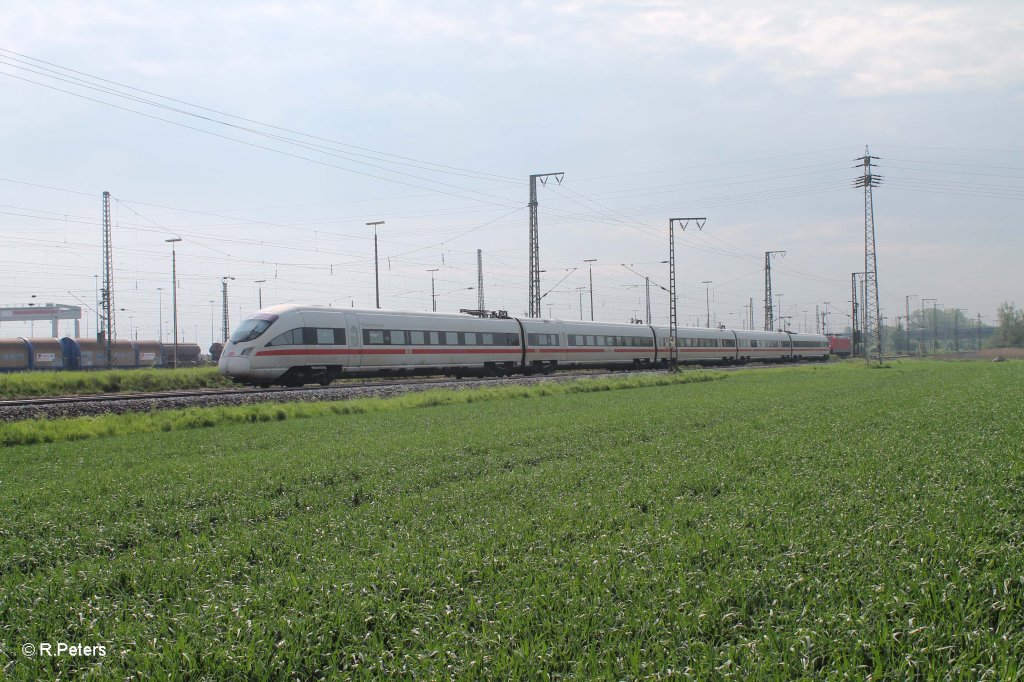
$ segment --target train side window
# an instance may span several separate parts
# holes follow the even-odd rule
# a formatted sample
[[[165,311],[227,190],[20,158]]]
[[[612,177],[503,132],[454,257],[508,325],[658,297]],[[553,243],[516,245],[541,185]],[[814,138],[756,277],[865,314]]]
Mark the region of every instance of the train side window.
[[[390,339],[389,343],[392,345],[405,345],[406,341],[406,332],[399,330],[392,330],[390,333]]]
[[[297,330],[290,330],[275,337],[266,344],[269,346],[274,346],[295,345],[294,335]]]
[[[440,333],[432,330],[429,334],[429,338],[428,343],[431,345],[440,345]]]
[[[334,345],[335,331],[334,329],[322,328],[316,328],[316,343],[319,345]]]
[[[421,331],[409,331],[410,339],[410,344],[415,345],[423,345],[425,342],[425,332]]]
[[[374,345],[381,345],[385,343],[384,338],[384,330],[376,330],[364,329],[363,334],[365,344]]]
[[[445,332],[445,345],[459,345],[459,334],[456,332]]]
[[[304,345],[315,345],[318,343],[317,338],[317,328],[305,327],[301,329],[301,343]]]
[[[495,345],[494,334],[490,333],[481,333],[481,345],[490,346]]]
[[[464,335],[464,345],[477,345],[477,334],[474,332],[466,332]]]
[[[757,348],[758,346],[757,340],[751,340],[750,343],[750,347],[753,348]]]
[[[334,336],[334,345],[347,345],[346,336],[346,330],[343,328],[333,328]]]

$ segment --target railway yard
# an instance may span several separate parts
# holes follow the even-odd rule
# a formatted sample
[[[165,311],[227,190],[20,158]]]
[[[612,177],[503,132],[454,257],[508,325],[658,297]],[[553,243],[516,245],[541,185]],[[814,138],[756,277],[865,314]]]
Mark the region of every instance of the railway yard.
[[[473,380],[401,397],[239,405],[0,423],[0,433],[26,432],[38,425],[124,423],[135,429],[84,431],[0,450],[0,513],[7,521],[0,538],[0,590],[5,596],[0,666],[6,678],[374,679],[382,677],[505,679],[546,675],[553,679],[1020,678],[1024,649],[1024,455],[1024,363],[897,361],[878,368],[855,362],[706,372],[650,373],[496,386]],[[104,646],[103,657],[29,658],[10,647],[45,637]],[[304,390],[324,397],[334,388]]]

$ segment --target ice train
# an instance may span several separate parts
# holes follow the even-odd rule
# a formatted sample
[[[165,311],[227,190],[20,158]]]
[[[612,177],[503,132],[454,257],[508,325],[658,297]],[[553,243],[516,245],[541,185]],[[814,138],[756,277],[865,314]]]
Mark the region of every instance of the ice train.
[[[318,383],[325,385],[342,376],[441,374],[460,376],[548,372],[563,368],[655,368],[669,365],[673,343],[667,326],[523,318],[496,313],[481,315],[336,308],[287,304],[266,308],[251,315],[234,331],[219,360],[219,371],[238,383],[267,386]],[[709,328],[680,328],[674,342],[679,363],[724,364],[828,359],[829,343],[825,335]]]

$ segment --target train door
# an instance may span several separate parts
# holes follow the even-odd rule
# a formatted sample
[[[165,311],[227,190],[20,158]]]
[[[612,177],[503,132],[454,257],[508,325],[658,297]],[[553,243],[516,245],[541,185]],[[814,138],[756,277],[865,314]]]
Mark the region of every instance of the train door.
[[[346,369],[356,369],[362,366],[362,359],[363,341],[360,321],[357,314],[346,312],[343,317],[345,321],[347,346]]]

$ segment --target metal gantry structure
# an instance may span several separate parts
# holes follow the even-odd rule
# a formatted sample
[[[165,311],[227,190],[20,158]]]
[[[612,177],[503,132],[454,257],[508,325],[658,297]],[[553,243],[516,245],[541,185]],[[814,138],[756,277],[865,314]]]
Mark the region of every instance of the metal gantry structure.
[[[669,297],[670,301],[669,320],[669,333],[670,360],[672,369],[675,370],[678,366],[678,350],[676,340],[678,336],[678,323],[676,277],[676,261],[674,237],[674,227],[677,222],[683,232],[692,220],[701,231],[706,221],[706,217],[692,218],[669,218]]]
[[[554,177],[559,185],[563,181],[564,172],[553,173],[535,174],[529,176],[530,190],[530,196],[529,211],[530,215],[529,238],[529,296],[528,317],[535,318],[542,318],[541,309],[540,271],[539,258],[538,218],[537,179],[545,186],[549,177]]]
[[[102,221],[103,225],[102,246],[102,263],[103,283],[101,303],[102,317],[102,332],[104,336],[106,363],[108,368],[112,367],[112,346],[116,329],[114,317],[112,278],[113,265],[112,260],[112,232],[110,202],[110,191],[104,191],[102,197]]]
[[[764,322],[764,331],[774,331],[774,313],[772,299],[772,289],[771,260],[772,256],[780,254],[785,257],[786,252],[779,250],[765,252],[765,285]]]
[[[880,310],[875,234],[873,215],[873,188],[879,186],[883,176],[875,175],[872,170],[876,165],[872,162],[880,157],[870,155],[867,145],[864,155],[856,160],[861,161],[862,175],[854,181],[854,186],[864,190],[864,241],[865,268],[864,281],[865,285],[864,312],[864,326],[862,332],[864,339],[865,358],[870,360],[873,356],[880,364],[883,355],[882,328]]]

